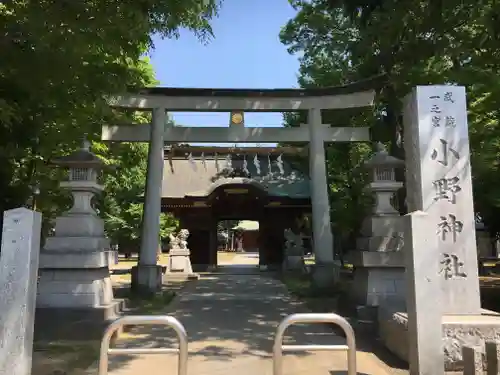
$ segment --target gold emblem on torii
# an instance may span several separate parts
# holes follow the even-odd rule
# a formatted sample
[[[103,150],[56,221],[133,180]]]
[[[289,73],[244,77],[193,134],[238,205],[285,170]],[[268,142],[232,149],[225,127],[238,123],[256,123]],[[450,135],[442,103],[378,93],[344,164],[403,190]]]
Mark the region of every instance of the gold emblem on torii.
[[[244,112],[242,111],[232,111],[230,114],[230,126],[238,125],[239,126],[244,126]]]

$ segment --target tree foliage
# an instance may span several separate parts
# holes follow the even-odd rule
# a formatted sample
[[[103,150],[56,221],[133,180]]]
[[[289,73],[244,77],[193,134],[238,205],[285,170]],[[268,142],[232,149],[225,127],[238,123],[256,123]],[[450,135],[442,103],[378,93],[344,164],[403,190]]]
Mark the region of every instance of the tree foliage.
[[[500,193],[493,182],[500,177],[498,163],[500,131],[499,117],[500,91],[497,78],[500,66],[500,51],[498,39],[500,4],[492,0],[462,1],[357,0],[290,0],[298,13],[282,30],[281,39],[291,53],[301,53],[299,84],[304,87],[337,85],[384,73],[386,78],[376,97],[375,110],[372,115],[364,114],[349,122],[373,127],[374,140],[389,142],[391,153],[397,157],[405,158],[400,140],[402,129],[401,100],[415,85],[440,84],[459,84],[467,87],[469,106],[469,120],[475,207],[491,231],[498,235],[500,226],[495,218],[500,212]],[[341,220],[350,212],[354,215],[358,208],[356,199],[362,180],[354,177],[357,171],[352,153],[360,145],[330,146],[329,161],[332,181],[331,188],[334,221]],[[337,216],[334,209],[339,201],[345,201],[343,215]],[[332,119],[337,126],[347,114]],[[340,198],[333,193],[339,190],[346,189]],[[366,157],[367,150],[363,148],[361,158]],[[336,175],[346,177],[338,182]]]
[[[116,122],[130,114],[117,112],[109,108],[106,102],[106,95],[123,92],[129,87],[154,84],[151,65],[142,56],[153,47],[152,36],[157,33],[163,37],[177,37],[180,27],[191,29],[204,42],[211,36],[210,19],[218,12],[219,0],[136,0],[84,0],[80,1],[28,0],[11,0],[0,3],[0,48],[3,53],[0,62],[0,211],[24,205],[35,198],[37,206],[47,220],[57,214],[61,195],[56,189],[61,171],[47,168],[48,162],[56,156],[68,154],[78,146],[84,134],[94,141],[100,138],[101,125]],[[134,176],[126,170],[134,167],[125,156],[129,151],[131,159],[145,156],[145,145],[126,145],[103,147],[94,145],[105,158],[111,158],[122,167],[120,176],[110,176],[106,183],[107,187],[118,188],[112,193],[120,195],[119,188],[129,187],[135,193],[141,183],[139,176]],[[111,215],[106,228],[118,227],[117,218],[125,219],[126,215],[137,218],[139,214],[139,206],[123,206],[118,199],[115,204],[105,202],[103,215]],[[34,190],[41,193],[34,197]]]
[[[109,146],[102,143],[95,143],[93,149],[99,155],[113,168],[108,170],[104,177],[105,194],[102,198],[101,206],[102,215],[105,221],[105,229],[113,244],[118,245],[121,251],[135,251],[139,248],[143,210],[142,198],[144,194],[147,169],[147,163],[148,145],[141,143],[125,143]],[[178,224],[173,216],[162,213],[160,217],[160,238],[164,239],[175,230]]]

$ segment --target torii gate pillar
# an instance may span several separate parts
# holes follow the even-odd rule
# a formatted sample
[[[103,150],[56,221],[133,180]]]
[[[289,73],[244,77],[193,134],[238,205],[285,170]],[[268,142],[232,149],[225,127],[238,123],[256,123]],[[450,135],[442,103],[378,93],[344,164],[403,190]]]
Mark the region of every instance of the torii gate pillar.
[[[164,153],[164,136],[166,120],[166,112],[165,108],[154,108],[152,111],[152,122],[150,128],[150,139],[148,155],[148,162],[145,192],[145,197],[141,233],[141,242],[140,255],[138,265],[132,268],[132,289],[151,291],[156,291],[161,290],[162,284],[162,266],[157,264],[157,256],[160,243],[160,224]]]
[[[332,286],[335,280],[335,265],[333,259],[333,238],[330,221],[330,207],[328,193],[328,189],[326,167],[325,148],[324,146],[325,140],[322,136],[322,127],[329,127],[322,124],[321,109],[316,108],[308,110],[309,150],[309,167],[310,173],[313,239],[313,250],[315,257],[315,265],[313,269],[313,279],[317,287],[327,287]]]

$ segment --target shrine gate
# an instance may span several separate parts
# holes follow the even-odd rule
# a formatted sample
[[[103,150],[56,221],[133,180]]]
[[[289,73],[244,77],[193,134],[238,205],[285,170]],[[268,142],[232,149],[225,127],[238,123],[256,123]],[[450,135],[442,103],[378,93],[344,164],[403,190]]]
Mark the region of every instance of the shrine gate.
[[[259,222],[258,235],[254,235],[255,239],[253,248],[259,248],[259,265],[264,269],[281,267],[283,259],[284,233],[285,228],[294,228],[301,219],[311,211],[310,190],[310,182],[307,172],[289,162],[292,157],[300,157],[308,151],[299,147],[212,147],[183,145],[179,146],[172,145],[166,149],[165,154],[162,194],[162,211],[172,213],[179,221],[181,227],[189,230],[190,234],[189,240],[190,258],[195,271],[213,270],[217,264],[217,254],[218,242],[217,223],[226,220],[250,220]]]
[[[311,211],[312,211],[313,249],[316,259],[313,275],[318,284],[329,285],[334,274],[333,251],[333,238],[331,230],[325,157],[325,142],[357,142],[370,140],[369,127],[334,127],[322,123],[322,111],[371,106],[375,95],[373,88],[378,78],[337,87],[316,89],[234,89],[146,88],[122,95],[111,97],[108,102],[111,106],[152,112],[152,124],[138,124],[111,126],[102,126],[102,141],[133,142],[149,142],[148,166],[139,264],[133,274],[133,284],[148,290],[157,290],[161,285],[161,268],[157,263],[157,253],[160,227],[159,218],[162,200],[162,183],[164,172],[164,144],[177,143],[308,143]],[[307,112],[307,123],[293,128],[245,127],[242,122],[232,121],[230,127],[194,127],[176,126],[168,121],[167,112],[209,111],[218,112]]]

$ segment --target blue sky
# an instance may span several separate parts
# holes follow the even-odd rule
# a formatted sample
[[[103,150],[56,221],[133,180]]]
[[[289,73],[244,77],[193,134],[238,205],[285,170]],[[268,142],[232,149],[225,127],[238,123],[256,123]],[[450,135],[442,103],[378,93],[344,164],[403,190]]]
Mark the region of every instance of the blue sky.
[[[178,40],[167,40],[155,39],[156,48],[151,53],[152,63],[161,86],[180,87],[233,88],[288,88],[297,87],[298,58],[289,54],[279,40],[279,32],[289,19],[294,18],[295,12],[286,0],[224,0],[219,16],[211,22],[215,36],[208,44],[204,45],[192,34],[183,30]],[[175,123],[187,126],[229,126],[229,113],[194,113],[173,113]],[[282,113],[245,113],[245,126],[280,126],[282,121]]]

